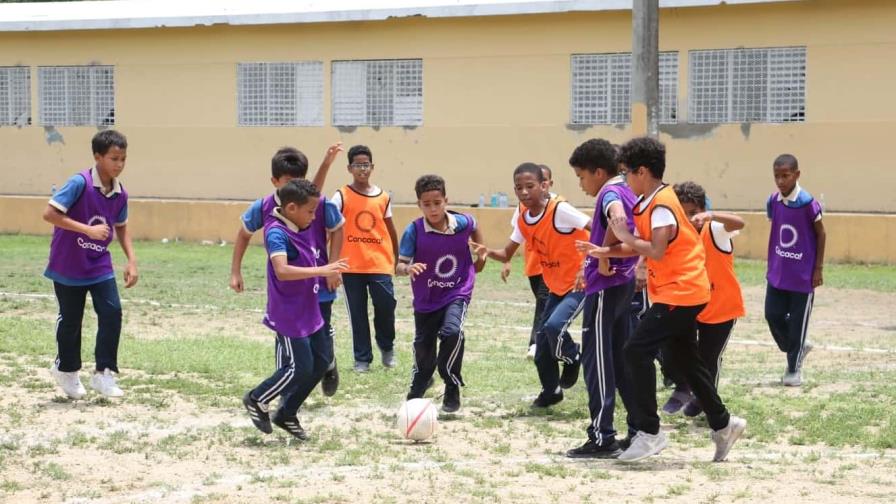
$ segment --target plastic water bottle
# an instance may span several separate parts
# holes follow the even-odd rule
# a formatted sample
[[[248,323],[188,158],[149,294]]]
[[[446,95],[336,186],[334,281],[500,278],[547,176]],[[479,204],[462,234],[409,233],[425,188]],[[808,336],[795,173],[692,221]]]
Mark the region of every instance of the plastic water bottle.
[[[497,194],[496,192],[491,194],[490,205],[492,208],[496,208],[498,205],[498,192]]]
[[[822,211],[825,211],[826,207],[825,202],[825,197],[824,193],[821,193],[820,196],[819,201]]]
[[[479,195],[478,206],[479,208],[485,207],[485,203],[486,199],[484,193],[482,193]]]
[[[508,204],[508,197],[506,193],[502,192],[500,193],[499,194],[499,204],[500,208],[507,208]]]
[[[51,187],[51,196],[54,195],[57,190],[57,188],[55,184],[54,183]]]

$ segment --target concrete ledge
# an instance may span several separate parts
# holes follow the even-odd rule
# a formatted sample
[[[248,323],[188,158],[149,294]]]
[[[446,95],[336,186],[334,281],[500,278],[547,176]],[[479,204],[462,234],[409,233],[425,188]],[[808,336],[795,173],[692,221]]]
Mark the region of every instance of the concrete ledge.
[[[129,227],[135,239],[149,240],[174,239],[193,241],[211,240],[232,242],[240,226],[239,217],[249,204],[245,201],[198,201],[145,199],[131,198],[129,213]],[[828,261],[896,264],[896,215],[884,214],[840,214],[828,213],[824,219],[828,237],[826,257]],[[52,228],[40,218],[47,203],[47,197],[19,196],[0,196],[0,233],[49,234]],[[769,228],[764,212],[737,212],[747,220],[747,226],[736,240],[735,248],[738,256],[761,259],[766,257]],[[509,237],[513,207],[504,209],[459,207],[454,210],[470,213],[479,221],[488,245],[494,247],[503,245]],[[407,224],[421,215],[415,205],[395,205],[393,209],[395,222],[399,235]],[[257,233],[253,243],[261,243],[261,237]]]

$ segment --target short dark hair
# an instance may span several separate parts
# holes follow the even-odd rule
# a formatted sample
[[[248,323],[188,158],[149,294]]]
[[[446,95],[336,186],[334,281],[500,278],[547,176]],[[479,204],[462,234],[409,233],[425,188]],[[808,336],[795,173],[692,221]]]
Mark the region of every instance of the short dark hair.
[[[271,162],[271,170],[273,178],[278,179],[287,175],[296,178],[305,178],[308,168],[308,159],[302,152],[293,147],[282,147],[273,156]]]
[[[293,202],[298,205],[305,205],[311,198],[320,197],[320,193],[316,186],[309,180],[298,178],[291,180],[279,188],[277,192],[280,201],[281,207]]]
[[[446,193],[445,186],[445,180],[441,177],[437,175],[423,175],[416,180],[415,187],[415,192],[419,200],[423,193],[433,191],[439,191],[443,197]]]
[[[798,161],[796,157],[790,154],[784,154],[777,156],[773,163],[773,167],[789,167],[790,169],[795,171],[799,169]]]
[[[573,152],[569,159],[570,166],[577,168],[586,170],[593,173],[598,169],[602,169],[610,175],[614,175],[618,174],[618,165],[616,148],[609,141],[602,139],[590,139],[578,146]]]
[[[548,165],[542,164],[538,164],[538,165],[542,170],[547,172],[548,176],[548,179],[552,179],[552,170]]]
[[[629,170],[635,170],[642,166],[646,168],[655,178],[662,179],[665,169],[665,146],[657,140],[649,137],[638,137],[630,140],[620,147],[619,157],[619,161],[628,167]]]
[[[349,164],[353,163],[354,157],[358,155],[367,155],[370,161],[373,162],[373,157],[370,148],[365,145],[355,145],[350,148],[348,152],[348,160]]]
[[[94,154],[105,155],[113,145],[123,150],[127,149],[127,140],[125,136],[117,131],[111,129],[98,132],[92,137],[92,149]]]
[[[530,162],[526,162],[521,164],[514,170],[513,175],[514,178],[519,175],[525,173],[530,173],[534,175],[539,182],[543,182],[546,180],[542,171],[541,167],[537,164]]]
[[[701,209],[706,209],[707,205],[707,200],[705,191],[700,185],[690,181],[686,181],[673,186],[675,192],[678,198],[681,203],[690,203],[695,205]]]

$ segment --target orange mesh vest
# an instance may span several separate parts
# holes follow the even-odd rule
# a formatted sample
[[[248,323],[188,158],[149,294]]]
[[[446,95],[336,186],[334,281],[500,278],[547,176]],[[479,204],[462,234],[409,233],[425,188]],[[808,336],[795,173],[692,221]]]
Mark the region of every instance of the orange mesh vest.
[[[733,245],[732,252],[726,252],[718,248],[713,238],[711,222],[704,225],[700,233],[706,255],[706,268],[711,287],[711,300],[697,318],[699,322],[710,324],[716,324],[729,321],[745,315],[745,310],[741,290],[734,268]]]
[[[524,244],[524,272],[527,277],[530,277],[542,274],[542,268],[537,255],[530,252],[531,246],[527,244]],[[520,203],[518,211],[520,215],[527,209]],[[550,198],[559,201],[564,201],[564,199],[558,195],[554,195]]]
[[[541,267],[544,282],[550,291],[557,295],[564,295],[573,289],[576,276],[583,263],[584,255],[578,252],[575,247],[575,240],[588,241],[588,233],[582,229],[575,229],[567,233],[558,231],[555,224],[556,209],[561,200],[556,198],[549,200],[545,209],[538,221],[532,224],[526,222],[524,211],[518,216],[517,226],[524,238],[527,249],[538,261]]]
[[[654,210],[658,207],[664,207],[671,211],[677,223],[676,234],[671,239],[661,260],[645,259],[648,272],[647,286],[650,302],[677,306],[694,306],[706,303],[710,300],[710,286],[706,270],[704,248],[695,228],[690,224],[672,187],[665,184],[654,195],[645,208],[641,211],[641,199],[636,205],[634,211],[635,225],[640,237],[649,242],[652,236],[651,217]]]
[[[393,274],[395,261],[392,240],[388,232],[384,219],[390,199],[388,194],[381,190],[378,194],[370,196],[359,193],[347,185],[339,190],[342,197],[342,212],[345,218],[344,228],[344,238],[340,258],[348,259],[348,273]]]

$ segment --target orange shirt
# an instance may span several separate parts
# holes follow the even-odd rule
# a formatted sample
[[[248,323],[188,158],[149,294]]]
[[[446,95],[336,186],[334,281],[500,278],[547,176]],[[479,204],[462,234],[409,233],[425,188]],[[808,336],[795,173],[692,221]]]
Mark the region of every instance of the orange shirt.
[[[711,288],[711,300],[697,318],[699,322],[710,324],[716,324],[729,321],[745,315],[745,309],[741,289],[734,268],[733,246],[729,237],[729,251],[722,250],[717,245],[713,235],[712,222],[703,225],[700,235],[706,254],[706,268]]]
[[[344,239],[340,257],[348,259],[348,273],[393,274],[395,261],[392,239],[385,224],[385,216],[390,200],[389,195],[381,190],[377,195],[366,195],[358,192],[347,185],[339,190],[342,198],[342,212],[345,218],[344,231]]]
[[[581,268],[585,257],[575,249],[575,240],[588,241],[588,233],[582,229],[574,229],[570,232],[565,233],[557,230],[555,223],[556,209],[561,200],[554,198],[549,200],[545,209],[538,221],[530,224],[525,220],[525,212],[521,212],[518,218],[517,226],[525,241],[526,247],[537,260],[541,267],[544,281],[549,290],[556,295],[565,295],[574,288],[576,275]]]
[[[704,248],[695,228],[690,224],[672,187],[665,184],[653,194],[642,209],[643,196],[638,201],[634,210],[635,225],[640,237],[647,241],[651,240],[652,233],[651,216],[656,208],[665,206],[673,215],[677,224],[676,234],[672,237],[663,256],[659,261],[647,258],[646,263],[648,271],[647,287],[650,301],[675,306],[694,306],[710,302],[710,286],[706,270]]]

